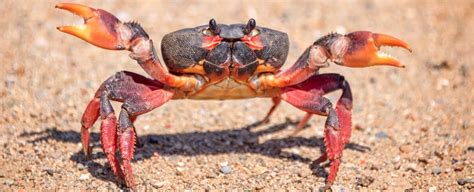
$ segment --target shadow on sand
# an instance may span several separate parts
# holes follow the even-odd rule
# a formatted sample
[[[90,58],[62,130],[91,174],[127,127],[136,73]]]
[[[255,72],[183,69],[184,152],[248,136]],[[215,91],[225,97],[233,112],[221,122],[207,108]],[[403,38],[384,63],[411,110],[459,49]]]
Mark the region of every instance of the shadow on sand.
[[[134,161],[140,161],[150,158],[156,153],[162,156],[183,155],[187,156],[220,154],[227,153],[252,153],[259,154],[271,157],[307,163],[313,171],[315,175],[326,178],[327,174],[323,167],[311,163],[315,159],[310,159],[290,152],[282,151],[283,149],[302,146],[319,148],[322,154],[325,150],[323,138],[312,137],[307,138],[296,136],[290,136],[286,138],[271,139],[261,143],[260,144],[258,138],[262,136],[280,131],[296,124],[297,123],[287,120],[286,122],[270,126],[266,129],[258,130],[252,130],[261,124],[258,122],[244,127],[227,130],[200,132],[165,134],[158,135],[154,134],[146,135],[139,135],[140,146],[136,149]],[[92,160],[88,160],[80,149],[70,157],[72,161],[86,165],[92,176],[103,180],[112,181],[123,188],[123,184],[119,184],[113,175],[109,166],[102,165],[93,161],[95,159],[105,158],[104,152],[93,153]],[[32,139],[28,142],[36,143],[41,141],[52,140],[69,143],[77,143],[81,142],[80,133],[75,131],[62,131],[55,128],[51,128],[40,132],[26,132],[21,134],[21,137],[27,137]],[[345,148],[362,152],[370,150],[368,147],[352,143],[348,143]],[[91,136],[92,147],[100,147],[99,138],[99,133],[92,133]],[[99,173],[97,169],[107,170]]]

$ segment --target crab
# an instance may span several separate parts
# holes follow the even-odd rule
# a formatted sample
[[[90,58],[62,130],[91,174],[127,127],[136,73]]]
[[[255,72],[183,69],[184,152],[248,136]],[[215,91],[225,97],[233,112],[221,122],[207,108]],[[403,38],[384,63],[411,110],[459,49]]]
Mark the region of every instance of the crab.
[[[59,31],[70,34],[98,47],[111,50],[126,50],[131,52],[130,57],[136,61],[150,77],[127,71],[118,72],[103,82],[86,108],[82,118],[81,135],[83,150],[89,158],[91,154],[90,137],[90,129],[100,116],[100,139],[103,150],[114,174],[129,187],[136,187],[131,161],[134,155],[137,134],[133,123],[138,116],[147,113],[173,99],[221,100],[228,99],[271,98],[273,105],[262,121],[267,123],[271,115],[282,100],[307,113],[296,127],[296,131],[302,130],[313,114],[327,117],[324,129],[324,142],[326,151],[314,162],[318,164],[329,160],[330,165],[325,187],[329,188],[334,183],[340,164],[343,150],[351,135],[351,120],[352,96],[349,84],[343,76],[334,73],[320,74],[319,69],[327,67],[332,63],[349,67],[364,67],[382,65],[405,67],[398,60],[380,50],[380,46],[392,46],[404,48],[411,51],[408,44],[403,41],[388,35],[366,31],[358,31],[345,34],[332,33],[322,37],[310,45],[294,63],[286,69],[281,69],[288,55],[289,41],[287,34],[273,29],[257,26],[255,20],[251,19],[245,24],[219,24],[212,18],[207,25],[182,29],[165,35],[162,40],[161,50],[165,66],[160,62],[152,41],[143,28],[137,22],[122,22],[109,12],[78,4],[60,3],[55,6],[73,13],[84,19],[84,24],[58,27]],[[335,106],[323,95],[338,90],[343,91]],[[123,103],[117,119],[110,101],[117,101]]]

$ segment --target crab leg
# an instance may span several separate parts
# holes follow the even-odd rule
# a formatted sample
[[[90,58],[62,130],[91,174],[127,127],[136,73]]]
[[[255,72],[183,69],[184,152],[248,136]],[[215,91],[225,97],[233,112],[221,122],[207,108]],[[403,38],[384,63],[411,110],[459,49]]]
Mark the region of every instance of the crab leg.
[[[338,170],[344,146],[349,140],[351,133],[351,123],[352,95],[349,85],[342,76],[335,74],[323,74],[321,75],[314,76],[299,84],[283,88],[281,96],[282,99],[296,107],[309,113],[304,117],[309,119],[310,115],[315,114],[327,116],[327,118],[324,131],[325,135],[324,139],[326,148],[326,153],[316,160],[315,163],[319,163],[325,161],[328,157],[331,162],[329,174],[326,183],[326,187],[330,187],[334,181]],[[334,110],[331,103],[327,98],[321,96],[338,89],[342,89],[342,94]]]
[[[96,95],[84,112],[83,119],[82,140],[85,153],[90,153],[89,143],[89,133],[88,129],[94,124],[100,109],[100,113],[102,121],[101,128],[101,142],[105,153],[115,175],[119,178],[125,180],[127,186],[132,187],[135,185],[131,164],[135,147],[136,140],[136,132],[133,123],[137,116],[150,111],[168,101],[174,94],[174,92],[165,88],[161,83],[131,72],[119,72],[113,76],[106,80],[97,91]],[[123,103],[121,112],[119,116],[118,123],[109,100],[119,101]],[[123,166],[123,172],[119,162],[115,154],[118,145]]]
[[[392,46],[401,47],[411,51],[408,44],[396,38],[387,35],[363,31],[358,31],[344,35],[333,33],[321,38],[308,48],[305,51],[296,62],[296,63],[289,68],[275,75],[263,75],[252,81],[253,87],[263,89],[275,87],[284,87],[297,84],[316,74],[319,68],[326,67],[332,62],[341,65],[351,67],[365,67],[377,65],[388,65],[398,67],[405,67],[398,60],[387,54],[380,51],[380,46]]]
[[[260,123],[264,124],[269,122],[270,117],[278,106],[279,106],[281,102],[281,98],[279,97],[272,97],[272,100],[273,104],[269,111],[267,113],[263,120],[260,121]],[[300,121],[295,128],[294,133],[293,131],[292,135],[295,135],[301,131],[305,126],[311,117],[313,115],[310,113],[306,113],[306,114]]]
[[[138,23],[132,22],[123,23],[112,14],[104,10],[91,8],[83,5],[67,3],[56,4],[56,8],[67,10],[83,18],[85,24],[73,26],[63,26],[56,28],[59,30],[77,37],[96,46],[106,49],[115,50],[127,50],[131,52],[130,57],[136,60],[141,67],[153,78],[168,86],[178,88],[184,91],[194,91],[199,89],[205,81],[201,76],[177,76],[170,73],[160,62],[157,55],[152,41],[148,35]]]
[[[301,131],[302,131],[311,117],[313,115],[310,113],[306,113],[305,115],[300,121],[295,128],[295,129],[292,134],[292,135],[296,135]]]
[[[272,97],[272,100],[273,104],[269,111],[267,113],[263,120],[259,121],[262,123],[268,123],[269,121],[269,119],[272,114],[277,107],[278,107],[281,102],[281,98],[279,97]]]

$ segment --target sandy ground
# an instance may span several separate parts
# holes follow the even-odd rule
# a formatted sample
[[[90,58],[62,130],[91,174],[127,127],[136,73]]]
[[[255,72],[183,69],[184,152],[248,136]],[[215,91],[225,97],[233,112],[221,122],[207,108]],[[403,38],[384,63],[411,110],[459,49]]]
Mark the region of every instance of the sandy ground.
[[[257,19],[257,24],[287,32],[292,40],[287,66],[291,64],[307,46],[319,37],[332,31],[345,32],[364,30],[387,33],[407,41],[415,51],[411,53],[398,49],[385,49],[408,65],[405,69],[382,67],[354,69],[334,65],[322,71],[342,73],[351,84],[354,96],[353,135],[344,152],[343,162],[333,189],[339,191],[383,189],[394,190],[468,191],[474,188],[474,68],[473,61],[474,1],[358,1],[290,1],[273,2],[267,1],[205,2],[190,1],[140,2],[109,0],[81,3],[108,10],[123,20],[135,20],[140,22],[158,46],[163,35],[177,29],[204,24],[211,18],[223,23],[245,22],[251,17]],[[45,190],[115,190],[124,188],[113,176],[100,147],[96,123],[93,136],[93,160],[88,162],[82,152],[79,132],[81,115],[87,103],[101,82],[118,71],[127,70],[144,74],[143,70],[124,52],[116,52],[99,49],[57,31],[56,26],[80,22],[79,18],[66,12],[54,9],[55,1],[15,1],[0,1],[0,56],[2,60],[0,74],[0,190],[40,189]],[[272,191],[277,190],[303,191],[317,190],[324,185],[327,167],[311,168],[311,161],[316,159],[324,148],[322,137],[324,117],[316,117],[311,120],[309,127],[296,136],[290,136],[296,122],[305,114],[285,103],[278,109],[268,125],[254,126],[265,114],[271,103],[268,98],[230,101],[172,101],[138,119],[136,125],[143,147],[137,149],[133,164],[140,190],[182,190],[227,189]]]

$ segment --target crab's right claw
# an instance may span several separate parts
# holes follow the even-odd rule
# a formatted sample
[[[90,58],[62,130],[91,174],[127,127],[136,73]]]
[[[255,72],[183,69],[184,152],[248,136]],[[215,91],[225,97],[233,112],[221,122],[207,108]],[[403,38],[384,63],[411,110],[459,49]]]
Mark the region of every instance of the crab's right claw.
[[[388,54],[381,51],[380,48],[382,46],[389,46],[405,48],[411,52],[409,45],[403,41],[391,36],[383,34],[368,32],[370,31],[356,31],[343,36],[348,39],[349,44],[342,59],[339,64],[350,67],[365,67],[377,65],[388,65],[398,67],[404,67],[404,65],[396,59]]]
[[[91,8],[83,5],[68,3],[61,3],[54,6],[57,8],[66,10],[71,12],[83,18],[85,23],[80,25],[66,26],[61,26],[56,28],[62,32],[64,32],[73,35],[90,43],[94,45],[105,49],[118,50],[124,49],[124,47],[120,44],[117,29],[121,23],[120,20],[110,13],[104,10]]]

